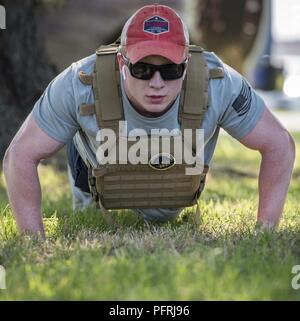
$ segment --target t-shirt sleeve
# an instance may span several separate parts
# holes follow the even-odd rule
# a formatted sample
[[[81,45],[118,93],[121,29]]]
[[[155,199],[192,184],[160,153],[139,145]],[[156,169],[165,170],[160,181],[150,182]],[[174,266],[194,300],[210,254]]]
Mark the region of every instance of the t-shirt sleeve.
[[[224,87],[222,91],[223,95],[222,104],[222,109],[219,120],[219,126],[222,128],[232,136],[237,139],[241,139],[251,132],[255,127],[262,115],[266,104],[264,102],[253,89],[250,84],[246,81],[244,77],[230,67],[225,65],[225,72]]]
[[[48,86],[40,98],[33,107],[33,115],[39,127],[48,135],[52,138],[62,143],[66,143],[72,139],[79,127],[76,115],[76,110],[75,95],[72,80],[72,65],[55,78]]]

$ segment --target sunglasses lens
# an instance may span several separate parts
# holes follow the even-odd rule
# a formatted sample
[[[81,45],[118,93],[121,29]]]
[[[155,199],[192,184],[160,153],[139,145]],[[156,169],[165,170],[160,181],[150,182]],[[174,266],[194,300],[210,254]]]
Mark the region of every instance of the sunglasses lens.
[[[184,72],[185,68],[186,65],[184,63],[179,65],[175,64],[155,65],[148,64],[148,63],[139,62],[135,64],[134,65],[130,64],[130,71],[132,76],[138,79],[146,80],[150,80],[153,76],[156,71],[160,71],[161,77],[165,80],[173,80],[181,78]]]
[[[176,65],[178,64],[170,64],[168,65],[162,66],[161,73],[163,79],[168,80],[172,80],[177,79],[182,77],[184,72],[185,66],[184,64]]]
[[[142,63],[143,62],[139,62],[131,66],[131,73],[133,77],[140,79],[147,80],[151,79],[155,71],[155,70],[152,69],[150,64]]]

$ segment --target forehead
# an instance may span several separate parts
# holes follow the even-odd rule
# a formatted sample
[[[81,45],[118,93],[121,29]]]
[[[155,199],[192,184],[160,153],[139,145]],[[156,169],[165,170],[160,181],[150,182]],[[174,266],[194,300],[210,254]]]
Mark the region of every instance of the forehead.
[[[172,61],[162,56],[153,55],[145,57],[139,61],[151,64],[159,64],[157,65],[164,64],[169,64],[173,63]]]

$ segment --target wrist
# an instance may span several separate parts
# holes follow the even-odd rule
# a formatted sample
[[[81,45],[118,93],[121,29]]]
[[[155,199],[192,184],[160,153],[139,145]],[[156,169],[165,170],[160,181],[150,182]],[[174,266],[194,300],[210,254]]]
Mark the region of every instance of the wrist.
[[[255,231],[260,232],[265,232],[274,230],[276,227],[276,223],[271,222],[267,221],[259,221],[259,219],[256,223],[255,227]]]

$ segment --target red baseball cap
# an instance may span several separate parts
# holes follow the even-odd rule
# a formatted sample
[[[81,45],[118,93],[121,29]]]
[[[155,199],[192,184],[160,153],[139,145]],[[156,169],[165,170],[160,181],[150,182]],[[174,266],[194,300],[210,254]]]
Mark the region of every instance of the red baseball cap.
[[[124,47],[127,56],[133,64],[147,56],[153,55],[157,55],[165,57],[177,64],[182,63],[187,56],[189,41],[189,36],[188,31],[183,21],[175,11],[169,7],[163,5],[156,4],[143,7],[133,14],[124,26],[121,37],[121,46]]]

